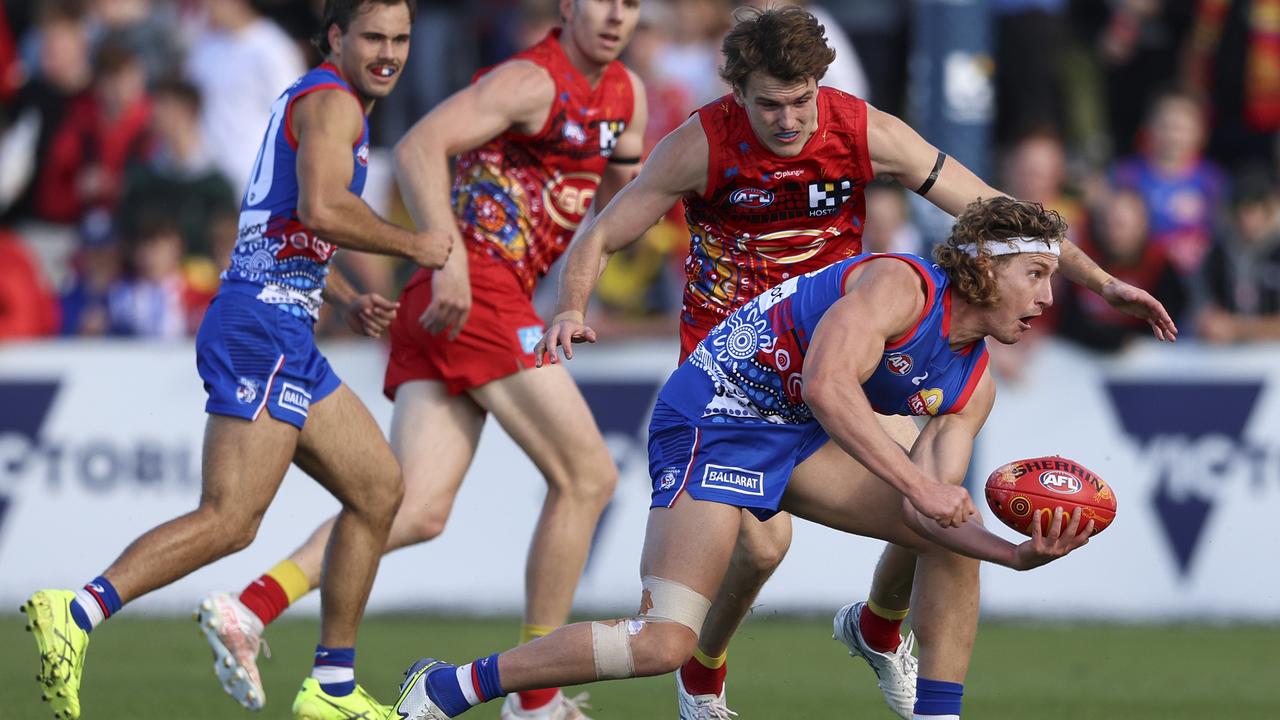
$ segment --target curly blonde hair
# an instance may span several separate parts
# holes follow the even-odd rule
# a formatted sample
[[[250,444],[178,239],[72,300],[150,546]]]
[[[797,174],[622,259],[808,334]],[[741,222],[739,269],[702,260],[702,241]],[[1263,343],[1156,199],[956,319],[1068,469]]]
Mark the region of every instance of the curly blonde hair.
[[[988,199],[979,199],[968,205],[960,214],[947,240],[936,248],[933,253],[935,262],[946,270],[957,293],[970,303],[983,306],[993,305],[1000,299],[995,274],[996,264],[1009,261],[1013,255],[992,256],[986,248],[987,242],[1019,237],[1041,238],[1048,243],[1059,243],[1066,238],[1067,224],[1058,212],[1045,209],[1041,203],[1019,200],[1002,196]],[[962,246],[971,244],[978,249],[977,256],[971,256]]]

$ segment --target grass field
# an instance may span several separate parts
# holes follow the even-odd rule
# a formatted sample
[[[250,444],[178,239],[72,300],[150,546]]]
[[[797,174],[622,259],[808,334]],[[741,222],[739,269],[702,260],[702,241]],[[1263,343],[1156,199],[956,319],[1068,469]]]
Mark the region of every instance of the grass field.
[[[1203,627],[1048,625],[985,623],[980,633],[966,693],[966,717],[987,719],[1084,720],[1111,718],[1126,720],[1280,719],[1280,627]],[[880,699],[870,669],[850,659],[833,640],[827,618],[760,617],[748,620],[730,651],[729,704],[745,718],[893,718]],[[216,686],[209,653],[192,622],[185,620],[146,620],[121,617],[96,632],[87,659],[82,698],[86,720],[250,718]],[[365,620],[358,651],[360,681],[376,696],[389,703],[404,667],[423,653],[463,661],[508,645],[517,628],[515,621],[436,617],[378,616]],[[0,615],[0,720],[22,720],[52,717],[38,695],[34,646],[17,615]],[[269,704],[256,718],[288,718],[293,695],[308,670],[318,624],[306,619],[280,621],[267,633],[274,657],[262,662]],[[673,718],[675,705],[670,677],[591,685],[592,716],[604,720]],[[470,712],[467,718],[498,718],[497,703]]]

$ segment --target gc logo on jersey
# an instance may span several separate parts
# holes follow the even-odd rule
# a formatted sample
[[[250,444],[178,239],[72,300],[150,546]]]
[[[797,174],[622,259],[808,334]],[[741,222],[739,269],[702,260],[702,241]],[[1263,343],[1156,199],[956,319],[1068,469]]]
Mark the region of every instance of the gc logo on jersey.
[[[848,179],[840,179],[833,181],[822,180],[808,184],[809,212],[809,217],[820,217],[835,214],[841,206],[852,197],[852,181]]]
[[[619,137],[623,132],[626,125],[624,121],[618,120],[608,120],[599,122],[600,151],[603,156],[607,157],[611,156],[616,146]]]
[[[885,358],[885,367],[893,374],[899,376],[904,376],[912,371],[913,363],[910,355],[903,353],[896,353]]]

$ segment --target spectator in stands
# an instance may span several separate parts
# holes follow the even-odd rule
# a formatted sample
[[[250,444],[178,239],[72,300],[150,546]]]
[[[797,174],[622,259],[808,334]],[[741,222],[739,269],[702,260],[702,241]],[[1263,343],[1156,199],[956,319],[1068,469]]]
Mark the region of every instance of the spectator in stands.
[[[139,55],[145,69],[149,84],[173,72],[180,64],[183,52],[182,39],[177,31],[178,8],[176,3],[151,0],[87,0],[93,37],[113,37]]]
[[[61,314],[61,334],[69,336],[100,336],[109,333],[109,320],[107,310],[108,292],[122,275],[122,261],[118,244],[113,233],[111,220],[106,210],[98,210],[90,213],[80,227],[79,248],[71,260],[71,275],[60,298]]]
[[[3,109],[8,122],[3,155],[3,173],[5,216],[16,222],[42,218],[42,213],[36,206],[35,189],[52,169],[40,159],[48,158],[54,136],[63,125],[70,107],[87,94],[93,76],[83,4],[75,0],[51,0],[40,4],[34,30],[39,49],[38,62],[12,105]]]
[[[696,106],[709,102],[726,93],[728,89],[719,77],[720,43],[732,20],[728,0],[670,0],[671,11],[668,28],[672,41],[664,46],[656,62],[657,71],[661,76],[682,84]]]
[[[195,86],[183,80],[167,80],[158,84],[152,92],[152,129],[155,141],[155,152],[147,162],[135,164],[127,175],[125,189],[116,212],[118,232],[126,242],[139,234],[144,218],[165,217],[177,225],[182,235],[184,254],[216,258],[215,247],[234,243],[239,207],[238,194],[216,167],[201,133],[200,118],[201,99]]]
[[[64,121],[51,139],[36,188],[36,204],[41,216],[55,222],[78,223],[90,209],[113,207],[122,188],[126,165],[146,157],[151,108],[146,89],[145,70],[138,55],[122,43],[107,38],[96,56],[92,92],[78,97],[71,105]]]
[[[1094,242],[1081,247],[1106,271],[1121,280],[1148,289],[1165,305],[1171,316],[1178,318],[1187,307],[1187,292],[1181,279],[1166,254],[1163,246],[1150,240],[1148,228],[1148,212],[1141,195],[1131,190],[1118,190],[1110,195],[1108,203],[1100,212],[1100,221],[1094,232]],[[1143,321],[1131,322],[1131,316],[1121,313],[1105,303],[1095,301],[1096,296],[1072,283],[1060,283],[1055,291],[1058,331],[1064,337],[1090,349],[1107,352],[1120,351],[1134,339],[1149,336],[1149,328]]]
[[[56,334],[59,326],[59,314],[57,302],[37,264],[26,247],[21,237],[7,228],[0,226],[0,341],[35,338]]]
[[[1192,96],[1180,92],[1173,91],[1160,94],[1152,105],[1140,144],[1143,153],[1119,161],[1113,169],[1113,182],[1118,188],[1134,190],[1141,195],[1148,207],[1151,240],[1161,246],[1182,276],[1186,279],[1198,274],[1210,246],[1216,217],[1226,198],[1226,178],[1217,165],[1203,156],[1205,133],[1202,107]]]
[[[863,247],[866,252],[905,252],[929,256],[930,249],[925,247],[920,231],[910,222],[909,210],[902,186],[894,182],[878,180],[867,185],[865,192],[866,213],[863,235]]]
[[[1262,173],[1242,176],[1235,193],[1232,231],[1212,248],[1206,261],[1204,278],[1209,302],[1199,318],[1198,333],[1208,343],[1226,343],[1243,341],[1280,340],[1280,197],[1275,186]]]
[[[1088,218],[1084,205],[1069,193],[1065,152],[1061,136],[1053,127],[1045,126],[1030,131],[1020,137],[1005,155],[1002,169],[1005,189],[1012,197],[1040,203],[1046,208],[1059,212],[1068,224],[1068,238],[1078,245],[1088,240]]]
[[[198,31],[186,63],[186,75],[200,90],[202,98],[202,127],[212,157],[238,194],[246,188],[269,117],[268,110],[283,91],[305,71],[302,54],[297,46],[277,25],[260,15],[248,0],[204,0],[207,25]]]
[[[157,219],[146,224],[140,234],[128,243],[127,275],[113,284],[108,293],[107,304],[111,334],[158,339],[177,339],[193,334],[212,296],[210,289],[195,287],[184,272],[182,261],[182,237],[177,225],[163,219]]]

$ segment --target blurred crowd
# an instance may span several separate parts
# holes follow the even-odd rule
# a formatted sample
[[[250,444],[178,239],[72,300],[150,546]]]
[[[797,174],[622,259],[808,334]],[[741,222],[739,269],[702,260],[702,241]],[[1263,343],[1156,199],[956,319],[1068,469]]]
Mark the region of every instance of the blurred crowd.
[[[0,9],[0,339],[62,335],[180,338],[194,334],[234,243],[240,199],[275,97],[319,58],[309,44],[323,0],[4,0]],[[1042,202],[1068,219],[1073,239],[1112,274],[1150,290],[1166,304],[1186,336],[1214,344],[1280,338],[1280,154],[1280,0],[988,0],[993,35],[995,184],[1016,197]],[[536,41],[558,22],[557,0],[421,0],[409,63],[395,93],[376,107],[371,120],[374,151],[366,198],[379,212],[408,224],[386,158],[387,151],[420,116],[483,68]],[[717,76],[719,44],[742,0],[643,0],[641,22],[624,59],[647,83],[650,146],[697,108],[727,91]],[[839,55],[823,81],[907,119],[908,56],[915,3],[890,0],[811,2]],[[597,319],[603,333],[673,334],[688,240],[678,209],[637,243],[615,257],[600,284]],[[1101,352],[1116,352],[1149,331],[1088,292],[1062,282],[1051,318],[1037,327]],[[901,187],[877,181],[867,189],[867,250],[930,252]],[[347,252],[335,259],[358,288],[394,297],[410,269],[390,259]],[[1016,374],[1016,355],[996,361]],[[324,317],[322,334],[338,327]]]

